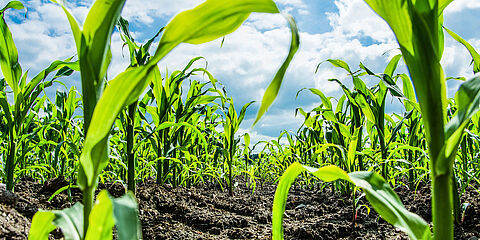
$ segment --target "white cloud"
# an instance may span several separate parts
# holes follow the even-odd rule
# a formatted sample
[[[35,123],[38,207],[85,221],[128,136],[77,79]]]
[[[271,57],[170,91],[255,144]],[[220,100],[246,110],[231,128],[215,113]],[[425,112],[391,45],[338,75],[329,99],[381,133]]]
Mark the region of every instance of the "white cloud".
[[[28,17],[19,23],[7,22],[12,34],[19,53],[19,61],[24,69],[31,69],[31,75],[38,73],[41,69],[46,68],[49,64],[55,60],[62,60],[72,56],[77,51],[71,35],[68,23],[63,11],[52,4],[42,4],[34,3],[35,11],[30,11]]]
[[[458,13],[466,9],[476,9],[480,8],[480,1],[476,0],[454,0],[445,10],[445,14],[451,14]]]
[[[364,37],[369,37],[374,40],[384,43],[389,43],[394,41],[394,37],[391,30],[385,22],[373,12],[367,4],[362,0],[336,0],[335,3],[339,11],[331,13],[327,13],[331,25],[335,32],[351,37],[359,38]]]
[[[137,21],[141,23],[148,24],[153,23],[156,18],[163,17],[170,17],[184,10],[190,9],[205,1],[202,0],[185,0],[163,1],[155,0],[157,1],[133,0],[128,0],[126,4],[122,13],[123,16],[132,21]]]

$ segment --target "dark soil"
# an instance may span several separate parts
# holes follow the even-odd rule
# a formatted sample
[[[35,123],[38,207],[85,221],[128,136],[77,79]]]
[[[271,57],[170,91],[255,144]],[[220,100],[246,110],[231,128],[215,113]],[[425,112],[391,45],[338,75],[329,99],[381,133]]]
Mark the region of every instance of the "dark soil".
[[[241,184],[237,188],[233,197],[222,191],[217,186],[211,185],[199,186],[188,189],[184,188],[173,188],[168,185],[157,185],[153,180],[138,184],[137,195],[144,239],[271,239],[271,210],[275,188],[274,184],[257,189],[254,194]],[[373,208],[369,214],[367,206],[361,207],[357,213],[356,225],[352,225],[353,213],[351,197],[343,197],[333,193],[327,188],[320,190],[308,190],[292,188],[287,203],[284,223],[286,239],[408,239],[406,235],[378,217]],[[47,200],[56,190],[68,184],[64,179],[52,179],[43,184],[36,183],[31,179],[23,179],[16,186],[16,199],[3,202],[1,197],[8,193],[0,188],[6,194],[0,195],[0,239],[26,239],[31,219],[38,209],[59,209],[72,206],[74,202],[82,200],[79,189],[72,189],[70,199],[65,192],[57,195],[51,201]],[[455,228],[455,239],[475,240],[480,237],[480,197],[476,189],[468,189],[461,200],[469,203],[463,223]],[[430,206],[430,193],[427,187],[419,188],[415,194],[404,186],[396,190],[408,209],[418,214],[427,221],[431,221]],[[125,192],[123,185],[119,183],[113,184],[100,184],[99,188],[109,190],[112,195],[119,196]],[[57,230],[52,234],[52,238],[61,238],[61,232]],[[362,200],[360,204],[367,204]]]

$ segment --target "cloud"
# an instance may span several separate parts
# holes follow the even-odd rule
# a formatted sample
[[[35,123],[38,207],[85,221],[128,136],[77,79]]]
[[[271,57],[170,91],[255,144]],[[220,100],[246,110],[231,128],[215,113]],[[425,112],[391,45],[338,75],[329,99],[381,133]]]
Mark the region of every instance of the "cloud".
[[[454,0],[445,10],[445,14],[453,14],[458,13],[464,10],[469,9],[476,9],[480,8],[480,1],[470,0]]]
[[[336,0],[335,3],[339,11],[327,13],[331,25],[335,32],[338,32],[348,37],[360,38],[365,37],[371,38],[373,41],[377,41],[383,43],[390,43],[395,40],[392,32],[384,20],[377,16],[363,0]]]
[[[31,2],[32,5],[26,4],[29,9],[29,13],[26,19],[20,18],[19,22],[6,21],[12,33],[15,44],[19,53],[19,61],[24,70],[30,69],[30,74],[35,74],[55,60],[62,60],[72,56],[77,51],[70,32],[70,28],[63,12],[59,8],[52,4],[40,4],[37,2]]]

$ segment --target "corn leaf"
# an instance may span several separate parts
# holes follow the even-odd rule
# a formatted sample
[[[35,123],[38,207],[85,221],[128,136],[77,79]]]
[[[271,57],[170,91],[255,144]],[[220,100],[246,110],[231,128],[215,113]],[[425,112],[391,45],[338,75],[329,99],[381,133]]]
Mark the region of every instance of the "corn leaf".
[[[109,47],[110,43],[110,38],[121,11],[126,0],[98,0],[95,1],[88,14],[83,27],[83,36],[85,39],[85,44],[86,49],[81,49],[86,52],[79,52],[81,61],[81,64],[89,64],[88,69],[92,71],[91,73],[95,78],[93,79],[102,79],[106,72],[106,68],[109,64],[108,57],[110,51]],[[85,57],[81,56],[86,53]]]
[[[77,21],[66,7],[64,6],[62,1],[53,0],[49,0],[55,3],[60,5],[64,11],[64,12],[66,15],[69,22],[76,45],[77,49],[77,53],[80,53],[81,51],[82,32],[79,25]]]
[[[285,210],[286,202],[289,190],[291,186],[297,177],[304,171],[308,171],[322,180],[327,182],[334,181],[338,179],[342,179],[350,181],[349,177],[344,171],[337,167],[332,165],[316,169],[301,165],[300,163],[295,162],[287,168],[287,169],[281,177],[278,184],[275,194],[272,212],[272,239],[277,240],[283,239],[283,217]]]
[[[192,9],[185,11],[175,16],[166,27],[163,35],[160,41],[159,46],[155,54],[151,60],[152,64],[160,61],[163,57],[180,43],[187,43],[198,44],[208,42],[230,33],[237,29],[244,22],[251,12],[279,13],[278,9],[273,1],[269,0],[244,0],[238,1],[216,0],[208,0]]]
[[[410,212],[405,208],[400,199],[386,181],[378,174],[371,172],[355,172],[348,174],[351,180],[357,187],[361,187],[365,193],[368,201],[373,207],[385,220],[408,234],[411,239],[431,239],[431,234],[429,226],[422,218],[415,214]]]
[[[9,102],[8,104],[6,93],[2,91],[1,93],[0,91],[0,106],[2,109],[5,117],[9,126],[12,126],[13,123],[12,112],[11,113]],[[10,130],[10,127],[9,128]]]
[[[480,72],[480,54],[474,49],[472,45],[462,38],[452,31],[444,27],[444,28],[448,34],[454,38],[457,41],[466,47],[470,54],[472,58],[472,60],[474,64],[473,69],[473,71],[476,75],[476,73]]]
[[[64,234],[65,240],[79,240],[83,239],[83,205],[79,203],[75,203],[72,207],[58,211],[53,211],[55,214],[55,219],[53,220],[53,224],[61,229],[63,234]]]
[[[349,165],[350,166],[355,164],[355,159],[357,146],[358,140],[358,136],[360,129],[361,128],[356,128],[352,136],[351,134],[351,139],[348,148],[347,157]]]
[[[241,123],[242,123],[246,113],[247,108],[256,101],[250,101],[250,102],[244,105],[241,110],[238,116],[238,121],[235,128],[235,131],[238,130],[239,127]]]
[[[0,66],[5,80],[10,87],[14,93],[14,99],[19,91],[18,85],[22,74],[22,70],[20,65],[18,61],[18,53],[12,37],[12,35],[4,19],[3,11],[9,8],[10,2],[2,11],[0,15]]]
[[[297,27],[293,17],[288,15],[284,15],[287,19],[289,23],[292,34],[290,49],[287,57],[280,68],[277,72],[274,78],[266,90],[262,99],[262,102],[253,125],[255,125],[265,113],[273,102],[278,94],[280,88],[286,71],[290,63],[298,49],[300,43],[299,39],[299,35]]]
[[[367,120],[375,124],[376,122],[376,118],[374,113],[373,112],[371,107],[367,102],[364,96],[360,94],[357,94],[355,97],[355,101],[356,103],[361,109],[364,115],[366,116]]]
[[[459,89],[455,95],[455,101],[457,105],[458,109],[456,113],[448,123],[445,129],[446,143],[444,147],[445,153],[446,158],[453,158],[456,154],[456,150],[461,140],[465,127],[472,117],[472,116],[476,114],[480,108],[480,75],[467,81],[460,85]]]
[[[113,206],[113,215],[115,219],[115,223],[117,228],[118,238],[120,240],[127,240],[142,239],[142,236],[140,222],[138,218],[138,206],[135,198],[131,192],[126,193],[123,197],[111,199]]]
[[[309,88],[310,91],[314,94],[320,97],[323,104],[328,110],[332,110],[332,104],[329,98],[326,97],[320,90],[313,88]]]
[[[22,3],[18,1],[11,1],[7,3],[7,5],[0,10],[0,14],[3,14],[6,10],[11,8],[14,9],[18,10],[25,9],[26,12],[26,9]]]
[[[442,170],[439,172],[447,172],[451,167],[451,163],[441,165],[436,163],[436,160],[439,156],[440,150],[444,143],[444,128],[446,120],[446,110],[447,106],[445,78],[444,74],[440,61],[442,57],[444,48],[444,39],[443,30],[441,26],[443,22],[443,9],[452,1],[448,0],[413,1],[411,0],[365,0],[370,7],[386,21],[394,33],[413,82],[424,121],[427,140],[430,149],[433,155],[430,159],[434,159],[432,163]]]
[[[340,179],[348,181],[363,189],[366,195],[367,199],[373,207],[385,220],[404,231],[413,239],[431,239],[431,234],[429,226],[422,218],[417,215],[406,210],[399,198],[386,181],[381,176],[376,173],[370,172],[355,172],[348,174],[339,168],[332,165],[320,168],[312,168],[296,162],[289,166],[280,179],[275,194],[272,215],[272,238],[275,240],[283,239],[283,215],[289,190],[292,184],[299,175],[306,171],[326,182],[330,182]]]
[[[107,190],[103,190],[98,194],[96,203],[91,212],[89,218],[90,223],[87,232],[85,240],[107,240],[113,238],[113,228],[115,223],[113,216],[113,206],[112,202],[109,197]]]
[[[414,107],[412,103],[416,102],[416,98],[414,90],[412,83],[410,79],[406,74],[399,75],[401,76],[403,87],[403,95],[410,101],[405,101],[405,107],[407,111],[412,111]]]
[[[208,145],[204,135],[202,134],[198,128],[186,122],[181,122],[177,123],[171,122],[163,122],[158,126],[156,127],[156,131],[162,130],[165,129],[172,127],[186,127],[193,130],[195,132],[202,142],[202,145],[207,153]]]
[[[403,55],[399,54],[395,56],[390,60],[390,61],[384,71],[384,74],[386,74],[390,76],[391,77],[393,76],[394,72],[397,67],[398,63],[402,56]]]
[[[166,27],[156,52],[147,65],[128,69],[112,80],[95,107],[88,130],[84,145],[84,150],[80,158],[81,168],[79,172],[78,184],[83,190],[88,186],[95,186],[98,175],[106,165],[108,160],[108,153],[107,140],[109,131],[117,115],[124,107],[137,100],[140,95],[148,84],[160,75],[156,65],[165,55],[182,42],[198,44],[212,40],[235,31],[251,12],[266,12],[275,13],[279,11],[272,0],[246,0],[238,1],[216,0],[208,0],[195,8],[181,13],[174,18]],[[82,83],[88,84],[83,86],[84,99],[95,99],[99,94],[97,87],[101,87],[100,81],[102,77],[103,66],[109,54],[104,50],[108,44],[113,26],[125,1],[96,1],[87,18],[81,40],[79,53],[82,76]],[[277,83],[281,81],[288,65],[298,47],[298,33],[292,18],[288,18],[292,29],[292,41],[295,42],[286,61],[277,74],[273,82]],[[170,88],[166,80],[164,92],[171,94],[178,94],[179,87]],[[85,97],[86,91],[90,96]],[[87,89],[94,89],[93,93]],[[87,60],[92,62],[82,63]],[[92,51],[96,49],[100,51]]]
[[[32,223],[29,232],[28,239],[31,240],[39,240],[48,239],[49,235],[51,231],[55,230],[56,226],[52,224],[52,223],[55,218],[55,214],[52,212],[48,212],[39,210],[34,216],[32,220]]]
[[[333,66],[341,68],[345,70],[349,73],[352,74],[352,70],[351,72],[349,65],[345,62],[343,60],[335,59],[328,59],[327,61],[331,63]]]
[[[79,186],[83,189],[87,186],[93,186],[96,177],[104,168],[108,161],[108,147],[106,143],[109,131],[117,116],[123,108],[136,101],[153,78],[160,76],[158,66],[152,69],[145,66],[130,68],[125,71],[112,80],[102,96],[95,109],[91,122],[91,126],[87,133],[84,145],[84,149],[80,158],[80,162],[83,168],[84,174],[79,174]]]

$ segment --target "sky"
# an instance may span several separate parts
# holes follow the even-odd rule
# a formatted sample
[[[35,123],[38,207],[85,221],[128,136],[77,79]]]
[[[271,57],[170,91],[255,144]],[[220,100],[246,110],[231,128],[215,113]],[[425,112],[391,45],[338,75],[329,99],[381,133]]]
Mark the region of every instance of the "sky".
[[[182,69],[191,58],[203,55],[204,59],[197,64],[203,67],[208,62],[207,69],[219,81],[225,85],[227,92],[233,99],[238,110],[245,104],[253,100],[257,102],[249,108],[239,133],[249,132],[253,142],[275,138],[284,130],[295,132],[303,121],[303,117],[295,115],[295,109],[299,107],[309,111],[320,104],[320,99],[304,90],[296,97],[297,92],[303,88],[317,88],[328,96],[337,97],[341,96],[342,92],[338,85],[327,80],[335,77],[351,87],[351,80],[344,71],[323,62],[315,73],[318,64],[328,59],[341,59],[348,63],[352,69],[358,70],[360,62],[375,72],[382,72],[391,58],[399,53],[398,46],[392,33],[387,24],[370,9],[362,0],[276,0],[279,9],[294,16],[300,32],[300,48],[286,73],[282,87],[276,100],[269,110],[255,127],[251,127],[265,90],[287,54],[290,42],[290,30],[281,14],[265,14],[255,13],[234,33],[227,35],[221,48],[221,39],[200,45],[181,44],[159,63],[161,73]],[[5,18],[12,34],[19,53],[19,61],[24,71],[29,69],[29,77],[34,76],[52,62],[73,56],[76,52],[75,45],[68,22],[62,10],[56,5],[47,0],[22,0],[28,10],[26,18],[23,11],[9,10]],[[130,22],[132,32],[137,42],[144,42],[151,37],[175,15],[184,10],[190,9],[204,1],[200,0],[128,0],[121,15]],[[480,27],[478,27],[480,7],[480,0],[455,0],[445,11],[445,26],[458,34],[472,44],[476,49],[480,49]],[[446,75],[452,77],[463,76],[468,78],[472,76],[471,58],[465,48],[450,37],[445,36],[445,50],[442,62]],[[127,48],[122,48],[122,42],[117,32],[112,35],[112,49],[113,59],[108,72],[110,79],[127,68],[129,61]],[[94,0],[66,0],[67,4],[79,22],[83,22]],[[67,87],[74,86],[81,90],[80,78],[78,73],[70,77],[61,79]],[[447,81],[448,94],[451,98],[458,87],[458,82]],[[391,100],[386,111],[401,113],[403,108]],[[53,98],[56,90],[65,88],[59,84],[48,89],[46,94]],[[401,61],[397,72],[407,73],[405,66]],[[373,81],[367,81],[368,87],[377,84]],[[1,0],[2,7],[9,1]]]

